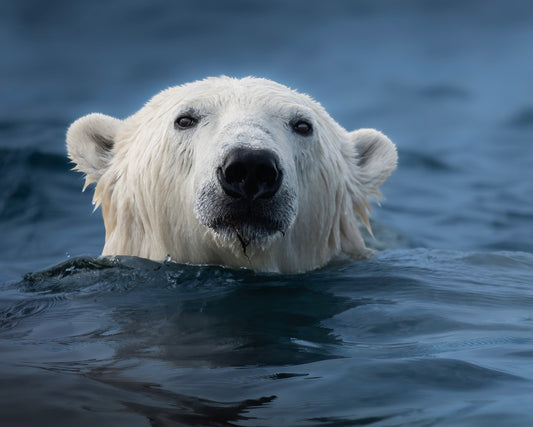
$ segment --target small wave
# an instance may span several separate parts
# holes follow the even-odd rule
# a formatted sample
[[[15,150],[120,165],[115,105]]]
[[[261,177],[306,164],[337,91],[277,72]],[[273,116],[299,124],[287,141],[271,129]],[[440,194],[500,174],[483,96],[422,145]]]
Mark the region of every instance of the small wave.
[[[200,290],[213,289],[213,284],[225,286],[235,284],[235,270],[212,266],[197,266],[167,262],[157,262],[142,258],[130,256],[91,257],[85,256],[70,259],[43,271],[25,274],[18,286],[28,292],[45,292],[49,293],[78,292],[86,294],[120,290],[125,291],[140,287],[144,289],[150,288],[190,290]],[[254,277],[252,272],[242,272],[241,278]]]
[[[423,357],[441,355],[445,353],[455,353],[464,350],[471,350],[483,348],[510,346],[524,346],[528,347],[533,343],[533,339],[525,337],[513,336],[488,336],[484,337],[478,337],[461,341],[443,341],[432,343],[418,343],[414,342],[382,344],[350,343],[344,342],[358,351],[372,353],[374,358],[381,359],[395,359],[402,358]]]
[[[449,389],[472,390],[486,387],[497,382],[510,381],[516,382],[522,379],[517,376],[493,369],[488,368],[464,361],[455,359],[435,358],[427,358],[425,359],[413,359],[389,363],[385,364],[381,367],[377,366],[374,375],[381,377],[387,374],[389,378],[395,378],[400,384],[422,384],[434,386],[440,389]]]
[[[476,253],[465,255],[463,260],[474,265],[483,266],[492,268],[497,267],[502,267],[514,269],[515,268],[522,269],[524,268],[529,269],[533,269],[533,255],[527,252],[509,251],[501,251],[497,252]]]
[[[100,369],[87,373],[89,378],[130,394],[135,400],[122,399],[122,403],[128,410],[145,416],[154,425],[203,425],[207,426],[222,425],[235,425],[231,422],[257,420],[255,416],[248,414],[251,409],[258,408],[267,405],[276,399],[276,396],[266,396],[238,401],[216,401],[175,392],[162,388],[160,384],[121,379],[113,370]],[[141,402],[139,396],[145,396]]]
[[[533,107],[527,107],[515,113],[508,121],[508,126],[516,128],[528,128],[533,127]]]
[[[63,118],[43,117],[30,117],[25,116],[22,118],[0,119],[0,146],[1,148],[4,144],[8,148],[15,146],[22,148],[38,147],[45,143],[50,144],[50,141],[57,140],[63,140],[65,131],[68,125],[68,121]]]
[[[66,155],[46,152],[36,149],[0,149],[0,156],[2,168],[11,169],[11,172],[26,170],[26,171],[35,173],[35,170],[41,169],[44,170],[54,170],[67,171],[69,169],[69,162]]]
[[[431,85],[421,88],[419,92],[424,98],[428,98],[430,100],[454,100],[463,101],[469,99],[470,95],[468,91],[461,87],[456,85],[442,83],[444,84],[437,84]]]
[[[21,301],[0,309],[0,331],[10,330],[19,324],[19,322],[39,315],[48,310],[53,308],[57,303],[64,298],[59,297],[45,297],[41,298]]]
[[[414,169],[421,169],[440,172],[452,172],[456,170],[454,167],[444,161],[436,155],[432,155],[412,150],[402,150],[401,157],[401,162],[402,168],[413,170]]]
[[[51,217],[57,217],[57,207],[51,205],[54,198],[59,196],[66,185],[69,166],[66,156],[29,149],[14,150],[0,149],[0,168],[2,172],[0,179],[0,185],[2,189],[0,193],[0,221],[16,220],[18,224],[26,225]],[[73,188],[74,179],[69,187]]]

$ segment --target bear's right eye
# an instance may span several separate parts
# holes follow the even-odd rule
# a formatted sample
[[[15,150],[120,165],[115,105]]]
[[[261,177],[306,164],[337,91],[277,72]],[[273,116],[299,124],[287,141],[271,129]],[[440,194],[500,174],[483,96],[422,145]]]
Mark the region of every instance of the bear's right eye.
[[[198,121],[197,119],[193,117],[188,115],[184,115],[177,118],[174,123],[175,124],[175,128],[184,129],[190,128],[195,126],[196,125]]]

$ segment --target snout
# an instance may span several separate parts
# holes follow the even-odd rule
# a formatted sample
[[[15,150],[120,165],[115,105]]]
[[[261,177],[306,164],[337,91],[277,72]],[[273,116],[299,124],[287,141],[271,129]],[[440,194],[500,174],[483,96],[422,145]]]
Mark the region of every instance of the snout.
[[[251,201],[258,199],[270,199],[277,193],[282,183],[283,177],[278,158],[273,152],[264,149],[236,148],[227,155],[222,164],[217,170],[217,178],[220,185],[224,192],[229,196],[236,199]]]
[[[233,246],[238,243],[246,255],[246,247],[252,246],[263,251],[277,239],[284,235],[295,220],[297,211],[297,202],[296,195],[289,181],[290,170],[275,151],[269,149],[238,146],[225,153],[215,171],[216,178],[211,174],[206,176],[195,197],[194,213],[199,222],[213,231],[217,237],[218,244]]]

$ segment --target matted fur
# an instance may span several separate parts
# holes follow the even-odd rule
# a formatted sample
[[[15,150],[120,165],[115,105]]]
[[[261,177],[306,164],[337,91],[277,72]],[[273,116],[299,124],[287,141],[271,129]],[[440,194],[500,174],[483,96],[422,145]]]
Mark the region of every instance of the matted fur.
[[[359,231],[356,216],[368,227],[369,201],[380,196],[379,187],[397,166],[397,150],[387,137],[372,128],[348,132],[335,122],[320,105],[308,96],[266,79],[218,77],[170,88],[158,94],[136,113],[123,121],[99,114],[85,116],[73,123],[67,133],[68,152],[78,171],[86,172],[86,185],[96,183],[94,201],[102,210],[106,231],[104,255],[132,255],[158,260],[171,259],[178,262],[201,264],[216,264],[265,271],[292,273],[307,271],[324,265],[333,260],[366,258],[371,252],[365,246]],[[236,147],[268,149],[278,157],[283,174],[282,186],[271,202],[274,216],[280,220],[280,232],[260,235],[245,248],[231,227],[222,233],[206,226],[211,215],[222,215],[225,195],[216,180],[216,171],[229,151]],[[310,136],[297,135],[289,125],[296,118],[304,118],[314,126]],[[176,129],[174,122],[182,113],[198,116],[198,124],[192,129]],[[232,224],[236,231],[240,225]]]

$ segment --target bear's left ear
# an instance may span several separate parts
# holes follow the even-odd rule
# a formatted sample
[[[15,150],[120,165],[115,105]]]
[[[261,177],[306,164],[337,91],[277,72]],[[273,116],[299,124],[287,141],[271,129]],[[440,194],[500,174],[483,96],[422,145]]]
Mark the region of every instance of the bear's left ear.
[[[85,187],[90,184],[98,181],[107,168],[112,155],[111,151],[114,145],[117,132],[122,122],[121,120],[103,114],[95,113],[83,117],[75,121],[69,128],[67,132],[67,149],[69,157],[76,165],[75,169],[86,174],[86,182]]]
[[[355,156],[348,156],[353,160],[358,171],[358,179],[364,188],[364,192],[368,195],[380,195],[379,187],[388,177],[393,172],[397,165],[398,157],[396,148],[389,138],[380,132],[374,129],[360,129],[349,133],[349,145],[352,147],[350,151],[355,150]]]

